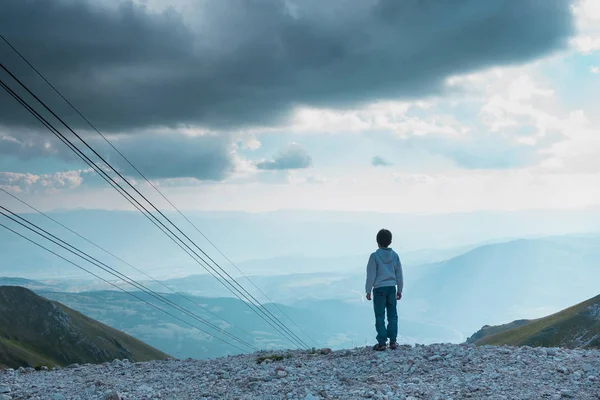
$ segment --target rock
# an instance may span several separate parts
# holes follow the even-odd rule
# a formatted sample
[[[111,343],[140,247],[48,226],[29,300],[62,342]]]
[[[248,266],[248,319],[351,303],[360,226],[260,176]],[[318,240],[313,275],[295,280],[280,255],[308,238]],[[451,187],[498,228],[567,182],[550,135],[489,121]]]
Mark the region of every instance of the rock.
[[[284,378],[288,376],[288,374],[287,372],[283,370],[278,370],[280,371],[276,371],[276,377],[279,378]]]
[[[586,373],[592,373],[594,371],[594,367],[590,364],[588,363],[584,363],[582,366],[582,370]]]
[[[442,360],[442,356],[438,354],[428,357],[428,360],[431,361],[437,361]]]
[[[154,391],[154,389],[148,385],[144,384],[140,386],[139,386],[138,390],[142,392],[145,392],[150,393]]]
[[[562,390],[560,394],[562,398],[575,398],[575,395],[573,391],[565,389],[566,390]]]
[[[173,400],[184,398],[203,399],[288,398],[294,400],[360,399],[401,400],[429,399],[433,400],[538,398],[543,399],[600,399],[600,385],[597,378],[600,365],[600,350],[557,350],[562,361],[557,362],[542,349],[502,347],[474,347],[446,344],[415,347],[408,351],[389,352],[382,358],[370,349],[356,349],[347,357],[342,357],[343,351],[332,352],[333,356],[310,355],[303,351],[290,351],[291,359],[284,359],[271,365],[257,364],[257,358],[265,353],[238,355],[215,359],[176,361],[156,361],[128,364],[118,360],[100,365],[89,365],[57,372],[22,374],[0,371],[0,386],[10,387],[11,393],[2,395],[13,399],[88,400],[156,399]],[[455,357],[446,359],[449,354]]]
[[[0,394],[0,400],[12,400],[12,397],[8,395],[4,394]]]
[[[114,367],[124,367],[125,363],[121,360],[116,359],[110,364]]]
[[[553,357],[557,355],[558,354],[557,349],[553,348],[549,348],[546,350],[546,354],[549,356]]]
[[[6,394],[11,392],[11,390],[8,386],[4,385],[0,385],[0,394]]]
[[[43,371],[47,371],[50,369],[46,366],[42,366],[41,369]]]
[[[73,369],[80,368],[80,365],[77,363],[73,363],[75,364],[71,364],[66,367],[69,369]]]
[[[328,348],[324,348],[319,350],[319,353],[323,355],[327,355],[331,353],[332,353],[332,349]]]
[[[109,393],[104,396],[104,400],[122,400],[122,397],[120,393],[116,391],[114,391]]]
[[[560,365],[562,366],[558,366],[556,369],[558,372],[566,375],[569,374],[569,369],[567,367]]]

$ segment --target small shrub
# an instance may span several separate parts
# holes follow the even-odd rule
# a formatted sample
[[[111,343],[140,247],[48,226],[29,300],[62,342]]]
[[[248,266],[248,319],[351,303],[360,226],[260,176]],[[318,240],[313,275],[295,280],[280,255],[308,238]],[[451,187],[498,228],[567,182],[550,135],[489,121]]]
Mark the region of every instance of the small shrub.
[[[288,359],[292,357],[290,354],[281,355],[279,354],[272,354],[274,355],[261,356],[257,358],[257,364],[261,364],[266,361],[269,360],[272,362],[279,361],[283,361],[284,359]]]

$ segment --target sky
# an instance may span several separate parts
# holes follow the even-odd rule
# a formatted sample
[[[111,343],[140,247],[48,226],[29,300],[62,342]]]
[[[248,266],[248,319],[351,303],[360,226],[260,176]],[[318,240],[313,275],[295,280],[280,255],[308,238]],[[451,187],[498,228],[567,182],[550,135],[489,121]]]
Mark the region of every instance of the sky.
[[[581,209],[600,206],[600,136],[600,3],[596,0],[457,0],[452,2],[375,0],[223,0],[217,1],[5,0],[0,3],[0,33],[28,58],[121,152],[181,209],[210,211],[331,210],[429,214],[496,210]],[[130,209],[129,204],[105,184],[4,91],[0,91],[0,187],[45,210],[93,208],[104,209]],[[0,60],[76,131],[161,207],[168,207],[115,152],[0,40]],[[22,94],[15,83],[0,69],[0,79]],[[10,200],[1,192],[0,203]]]

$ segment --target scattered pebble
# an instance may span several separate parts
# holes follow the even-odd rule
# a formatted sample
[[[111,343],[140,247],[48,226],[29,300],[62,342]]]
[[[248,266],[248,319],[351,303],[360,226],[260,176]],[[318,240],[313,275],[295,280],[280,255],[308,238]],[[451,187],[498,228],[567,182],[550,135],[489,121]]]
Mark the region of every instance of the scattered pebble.
[[[49,371],[11,370],[0,370],[0,400],[32,399],[45,400],[219,399],[310,400],[341,399],[404,399],[408,400],[441,399],[600,399],[600,385],[597,377],[600,370],[600,350],[550,350],[550,354],[560,354],[560,361],[556,361],[546,350],[527,347],[522,348],[441,344],[426,346],[401,346],[398,350],[379,353],[363,348],[351,350],[315,352],[291,351],[272,358],[271,362],[257,363],[259,357],[276,355],[268,352],[209,360],[174,360],[133,363],[127,360],[117,360],[99,365],[86,365]]]

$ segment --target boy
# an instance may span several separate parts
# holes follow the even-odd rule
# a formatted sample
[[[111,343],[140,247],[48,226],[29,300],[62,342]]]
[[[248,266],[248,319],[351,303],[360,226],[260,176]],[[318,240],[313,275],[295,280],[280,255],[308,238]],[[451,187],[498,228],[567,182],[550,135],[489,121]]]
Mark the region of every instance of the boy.
[[[392,241],[392,234],[389,230],[383,229],[378,232],[376,239],[379,247],[377,251],[371,254],[367,265],[366,292],[366,297],[369,301],[373,300],[376,323],[377,337],[378,342],[373,349],[377,351],[385,351],[387,339],[390,341],[389,345],[392,350],[397,348],[398,319],[397,308],[397,301],[402,298],[403,282],[403,275],[402,266],[398,254],[389,247]],[[388,323],[386,330],[385,319],[386,309]]]

